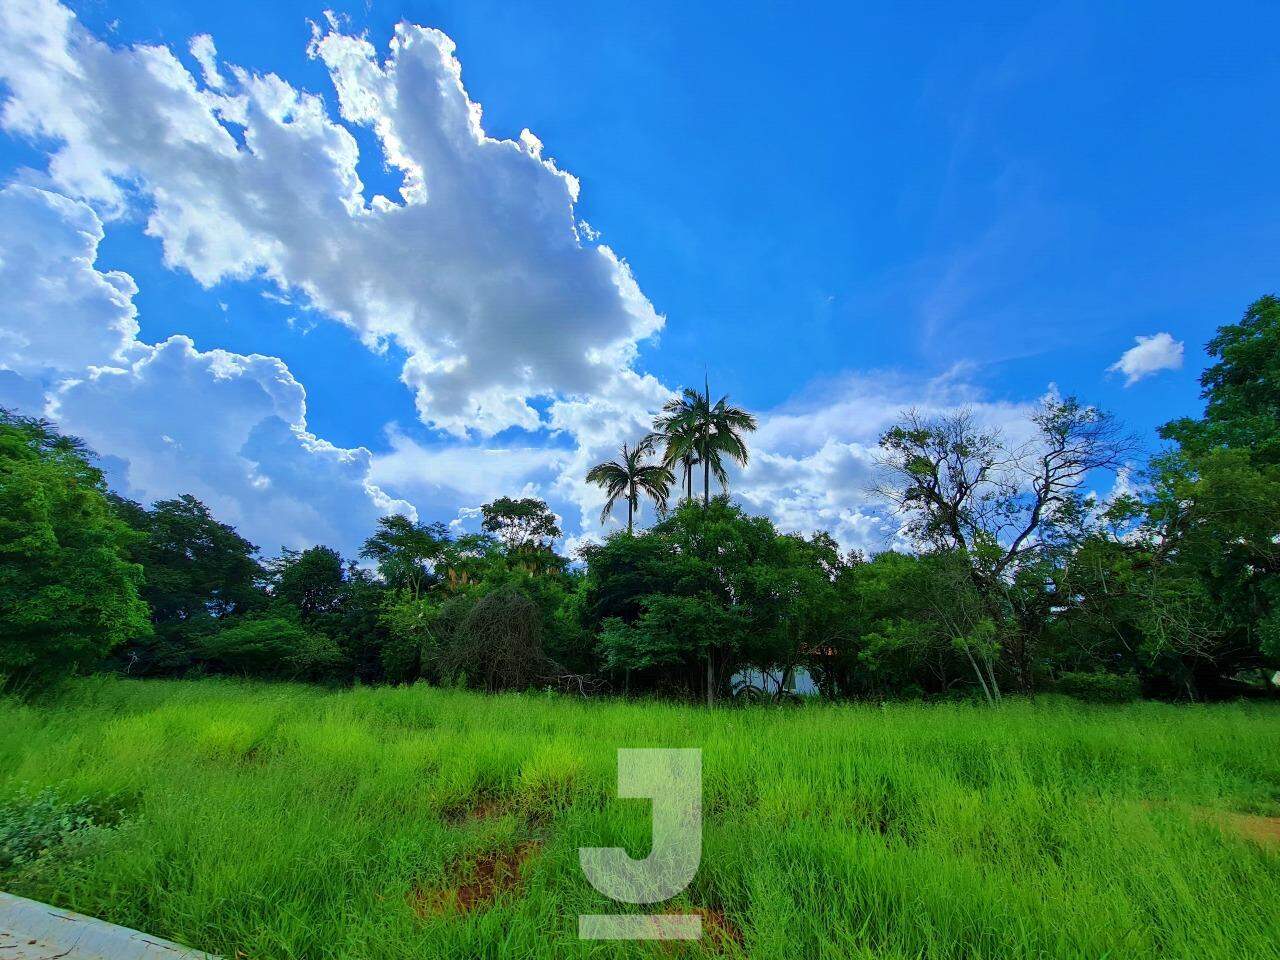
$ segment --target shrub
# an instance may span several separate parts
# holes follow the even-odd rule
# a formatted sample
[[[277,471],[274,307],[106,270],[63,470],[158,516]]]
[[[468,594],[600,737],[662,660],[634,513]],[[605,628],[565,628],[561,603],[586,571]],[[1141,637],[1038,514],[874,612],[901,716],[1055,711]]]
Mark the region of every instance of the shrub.
[[[44,789],[33,796],[25,793],[0,806],[0,871],[9,871],[35,862],[61,847],[74,837],[80,837],[91,831],[109,828],[120,821],[120,813],[109,805],[86,798],[66,802],[53,789]]]
[[[1132,674],[1112,674],[1096,672],[1068,672],[1060,675],[1056,687],[1057,691],[1087,702],[1112,704],[1129,702],[1139,699],[1141,695],[1141,687],[1139,678]]]
[[[307,629],[294,621],[276,616],[243,618],[203,640],[202,655],[212,668],[227,672],[271,678],[306,679],[323,679],[330,676],[342,660],[342,653],[332,639]]]

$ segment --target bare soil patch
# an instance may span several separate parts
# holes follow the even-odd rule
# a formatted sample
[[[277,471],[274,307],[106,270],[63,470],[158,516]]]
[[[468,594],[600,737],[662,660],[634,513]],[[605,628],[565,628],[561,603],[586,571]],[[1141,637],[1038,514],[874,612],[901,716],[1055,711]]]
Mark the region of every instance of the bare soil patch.
[[[1225,829],[1262,846],[1272,849],[1280,849],[1280,817],[1273,817],[1209,810],[1202,810],[1200,815],[1212,820]]]
[[[694,908],[694,912],[700,914],[703,919],[703,938],[710,941],[717,951],[724,952],[729,946],[740,952],[744,944],[744,939],[741,929],[720,910],[705,908]]]
[[[486,852],[473,862],[456,866],[449,883],[441,887],[427,888],[415,887],[409,894],[410,905],[421,919],[428,919],[450,913],[464,913],[488,908],[502,895],[518,889],[522,882],[522,867],[541,849],[541,841],[523,841],[513,847]]]
[[[515,807],[511,799],[496,795],[482,794],[473,797],[463,802],[448,806],[441,811],[441,815],[445,822],[455,826],[468,822],[498,818],[514,811]]]

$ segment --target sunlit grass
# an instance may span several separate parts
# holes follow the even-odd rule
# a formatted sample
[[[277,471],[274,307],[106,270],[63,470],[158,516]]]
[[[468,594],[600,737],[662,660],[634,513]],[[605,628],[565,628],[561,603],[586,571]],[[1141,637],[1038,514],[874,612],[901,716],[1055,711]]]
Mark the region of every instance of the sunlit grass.
[[[111,798],[126,810],[124,823],[2,882],[11,891],[166,936],[229,957],[367,958],[742,955],[757,957],[1280,957],[1280,849],[1237,835],[1211,816],[1214,810],[1280,816],[1280,709],[1273,705],[1088,707],[1056,698],[990,710],[967,706],[843,706],[713,711],[659,703],[586,702],[532,695],[489,697],[422,687],[344,691],[219,681],[133,682],[101,678],[74,684],[58,699],[32,706],[0,701],[0,801],[51,785],[68,797]],[[717,934],[697,944],[585,944],[576,939],[577,915],[620,910],[590,888],[578,864],[577,847],[624,845],[639,857],[647,851],[648,805],[614,797],[618,746],[700,747],[704,753],[705,846],[702,866],[692,887],[667,910],[711,910]],[[499,890],[493,903],[459,913],[438,898],[486,856],[525,844],[519,882]]]

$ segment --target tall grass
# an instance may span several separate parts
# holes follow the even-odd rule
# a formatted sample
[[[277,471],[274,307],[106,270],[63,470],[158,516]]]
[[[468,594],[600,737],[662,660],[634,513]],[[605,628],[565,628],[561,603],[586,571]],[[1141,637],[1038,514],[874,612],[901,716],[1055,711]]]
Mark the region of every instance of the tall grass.
[[[99,678],[75,684],[54,701],[33,705],[0,701],[0,802],[51,786],[68,798],[114,798],[126,819],[66,852],[0,878],[9,889],[233,958],[573,957],[742,955],[761,958],[1280,957],[1280,851],[1235,833],[1209,811],[1280,815],[1280,710],[1273,705],[1089,707],[1056,698],[989,709],[961,706],[838,706],[710,711],[660,703],[587,702],[533,695],[489,697],[423,687],[343,691],[220,681],[141,682]],[[667,910],[716,910],[715,935],[691,944],[594,944],[577,941],[577,915],[621,910],[591,889],[578,865],[577,847],[623,845],[640,857],[647,851],[648,805],[615,797],[618,746],[700,747],[703,751],[705,827],[703,864],[692,887]],[[422,909],[423,891],[446,890],[480,857],[532,840],[541,842],[520,868],[521,881],[476,910]]]

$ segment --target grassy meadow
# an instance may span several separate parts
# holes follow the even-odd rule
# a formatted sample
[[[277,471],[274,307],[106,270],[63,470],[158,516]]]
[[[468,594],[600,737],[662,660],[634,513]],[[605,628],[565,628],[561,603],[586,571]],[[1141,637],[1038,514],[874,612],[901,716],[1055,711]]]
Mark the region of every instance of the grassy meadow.
[[[1091,707],[1055,697],[990,709],[964,705],[833,705],[715,710],[660,703],[593,702],[538,695],[487,696],[423,687],[331,690],[225,681],[133,681],[93,677],[44,702],[0,701],[0,802],[13,811],[34,794],[88,802],[99,813],[36,858],[0,871],[0,888],[165,936],[229,958],[340,958],[712,956],[874,958],[1025,957],[1280,957],[1280,787],[1280,708],[1273,705]],[[578,847],[624,845],[637,857],[648,852],[649,804],[616,798],[616,747],[700,747],[703,751],[705,828],[702,866],[688,892],[658,909],[703,912],[707,934],[697,943],[585,943],[577,940],[577,915],[623,910],[592,890],[578,864]]]

